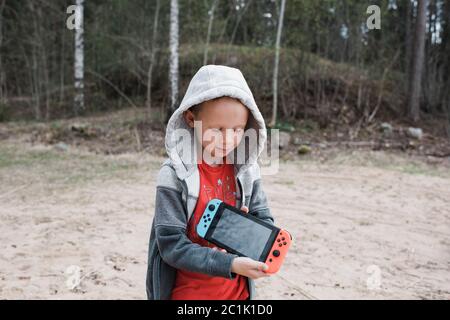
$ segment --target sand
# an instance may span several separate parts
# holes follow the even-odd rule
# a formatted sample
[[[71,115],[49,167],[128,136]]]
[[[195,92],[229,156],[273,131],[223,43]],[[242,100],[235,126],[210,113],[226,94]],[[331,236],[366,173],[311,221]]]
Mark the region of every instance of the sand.
[[[277,175],[263,177],[263,183],[276,223],[290,231],[294,237],[294,243],[280,272],[272,277],[257,281],[257,298],[264,299],[450,299],[450,176],[441,172],[401,170],[363,163],[357,165],[342,161],[320,164],[312,158],[306,161],[283,162]],[[145,299],[145,282],[148,238],[154,207],[156,173],[163,157],[137,153],[112,156],[99,155],[72,148],[67,151],[59,151],[50,146],[34,146],[20,142],[0,142],[0,299]]]

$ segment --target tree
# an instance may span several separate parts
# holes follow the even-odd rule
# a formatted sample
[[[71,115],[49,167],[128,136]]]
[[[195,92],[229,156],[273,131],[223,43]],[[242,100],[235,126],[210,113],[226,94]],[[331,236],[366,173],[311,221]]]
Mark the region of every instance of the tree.
[[[447,135],[450,140],[450,94],[448,90],[450,86],[450,1],[444,1],[442,13],[442,19],[443,29],[441,47],[442,64],[443,82],[443,89],[441,93],[442,106],[444,111],[447,115]]]
[[[413,14],[412,5],[411,0],[406,0],[405,17],[405,62],[404,67],[406,78],[407,79],[411,78],[409,77],[411,69],[411,60],[412,62],[411,55],[412,48],[411,39],[412,39],[411,32],[411,18]],[[405,91],[409,90],[409,81],[405,81]]]
[[[152,37],[152,44],[150,62],[148,70],[147,81],[147,108],[150,109],[151,107],[151,92],[152,78],[152,74],[155,62],[155,58],[157,47],[157,39],[158,23],[160,7],[160,0],[157,0],[156,5],[154,16],[154,21]]]
[[[75,19],[76,23],[75,32],[74,57],[74,85],[75,89],[74,104],[74,110],[75,114],[79,114],[80,112],[84,111],[84,30],[83,26],[84,10],[84,0],[76,0],[76,14]]]
[[[273,77],[273,102],[272,119],[269,126],[275,126],[277,118],[277,111],[278,89],[278,78],[279,60],[279,56],[280,44],[283,22],[285,7],[286,0],[281,0],[281,7],[279,17],[277,32],[275,49],[275,59]]]
[[[205,47],[203,62],[203,66],[207,64],[208,50],[210,39],[211,31],[214,18],[214,12],[217,5],[218,0],[213,0],[212,6],[209,12],[209,22],[208,26],[207,37]]]
[[[178,14],[179,16],[178,0],[171,0],[170,15],[170,36],[169,41],[170,53],[169,64],[170,98],[170,106],[168,114],[168,118],[175,110],[178,99],[178,91],[179,69],[178,71],[179,57],[178,51],[179,43],[179,29]]]
[[[421,91],[421,81],[424,63],[425,47],[426,21],[426,13],[428,0],[419,0],[418,3],[417,14],[415,27],[413,51],[412,56],[412,65],[411,76],[409,80],[408,105],[408,113],[410,118],[416,123],[419,119]]]
[[[2,30],[3,20],[3,12],[5,5],[6,0],[2,0],[0,3],[0,109],[5,102],[4,83],[5,81],[4,76],[4,72],[2,64],[2,53],[1,49],[2,49],[3,34]]]

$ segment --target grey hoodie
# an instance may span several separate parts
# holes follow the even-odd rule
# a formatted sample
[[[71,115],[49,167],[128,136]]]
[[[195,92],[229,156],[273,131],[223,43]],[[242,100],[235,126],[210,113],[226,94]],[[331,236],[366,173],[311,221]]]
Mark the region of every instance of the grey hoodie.
[[[273,224],[273,218],[268,207],[267,199],[261,185],[260,169],[257,160],[266,142],[266,130],[264,120],[256,104],[252,94],[240,70],[230,67],[215,65],[208,65],[200,68],[191,80],[186,93],[179,107],[170,118],[167,125],[165,141],[166,150],[169,157],[163,164],[158,174],[154,217],[151,229],[148,254],[148,263],[146,285],[148,299],[169,299],[174,285],[177,269],[180,269],[233,279],[236,275],[231,270],[231,264],[236,255],[201,246],[190,241],[186,234],[187,224],[193,213],[198,199],[200,187],[200,179],[197,165],[196,152],[192,152],[194,137],[193,129],[188,126],[183,117],[183,112],[193,106],[205,101],[224,96],[228,96],[238,99],[251,111],[246,129],[252,128],[257,130],[257,142],[249,146],[245,159],[242,164],[235,164],[236,190],[236,207],[240,208],[244,205],[249,208],[249,213],[261,219]],[[251,300],[254,296],[254,282],[248,278],[248,285]],[[180,131],[187,135],[189,139],[180,139]]]

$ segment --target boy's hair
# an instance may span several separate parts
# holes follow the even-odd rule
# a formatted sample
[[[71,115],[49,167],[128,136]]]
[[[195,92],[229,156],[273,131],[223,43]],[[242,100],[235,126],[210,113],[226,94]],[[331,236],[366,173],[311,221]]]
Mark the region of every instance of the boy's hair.
[[[203,102],[193,106],[188,109],[189,110],[193,112],[193,114],[197,116],[199,113],[201,109],[202,104],[205,102],[210,101],[214,101],[223,98],[227,97],[233,99],[234,99],[240,102],[240,100],[232,97],[226,96],[222,96],[220,97],[214,98]]]
[[[200,110],[202,103],[195,105],[189,108],[188,110],[190,110],[193,114],[197,116]]]

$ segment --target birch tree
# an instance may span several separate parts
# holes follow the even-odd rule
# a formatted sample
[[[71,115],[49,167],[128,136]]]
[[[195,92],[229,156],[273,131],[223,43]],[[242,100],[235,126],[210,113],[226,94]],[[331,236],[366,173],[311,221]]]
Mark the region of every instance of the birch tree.
[[[178,17],[179,13],[178,0],[171,0],[170,15],[170,35],[169,44],[170,50],[169,71],[170,93],[170,106],[169,115],[173,113],[176,108],[178,98],[178,94],[179,66],[178,68],[179,60],[178,50],[179,44],[179,28]]]
[[[76,0],[75,23],[76,23],[75,32],[74,57],[74,85],[75,89],[74,104],[74,110],[75,114],[78,114],[84,110],[84,29],[83,24],[84,12],[84,0]]]
[[[283,21],[285,9],[286,0],[281,0],[281,7],[279,15],[278,25],[277,32],[275,50],[275,57],[273,77],[273,103],[272,118],[270,124],[271,127],[275,126],[277,118],[278,86],[278,81],[279,59],[280,44],[283,25]]]

